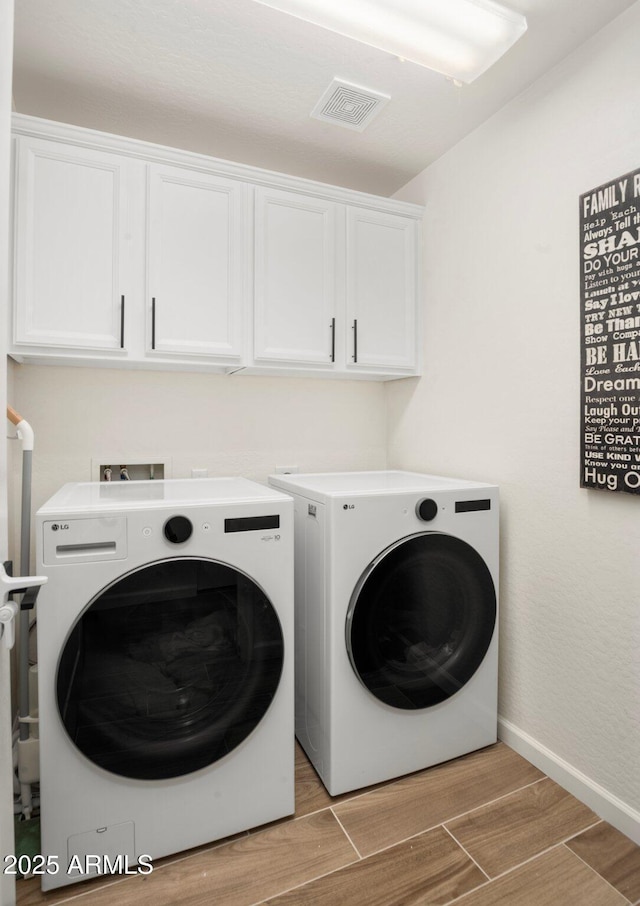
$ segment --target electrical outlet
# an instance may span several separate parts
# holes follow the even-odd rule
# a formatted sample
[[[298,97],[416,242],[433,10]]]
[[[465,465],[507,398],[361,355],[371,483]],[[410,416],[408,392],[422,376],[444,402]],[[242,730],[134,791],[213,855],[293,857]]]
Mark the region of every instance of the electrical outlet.
[[[275,474],[295,474],[299,472],[299,468],[296,464],[291,466],[275,466]]]

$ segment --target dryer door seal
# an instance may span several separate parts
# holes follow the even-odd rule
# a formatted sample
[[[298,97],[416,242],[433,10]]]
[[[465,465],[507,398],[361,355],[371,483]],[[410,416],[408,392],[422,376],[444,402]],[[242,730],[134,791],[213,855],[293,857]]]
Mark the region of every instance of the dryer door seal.
[[[465,542],[445,534],[426,533],[406,538],[387,548],[362,575],[351,598],[346,621],[346,644],[352,667],[367,690],[385,704],[401,709],[422,709],[438,704],[453,695],[467,683],[483,661],[493,637],[497,612],[496,592],[488,567],[478,552]]]
[[[59,659],[56,687],[59,714],[70,739],[80,752],[95,764],[115,774],[135,779],[152,780],[182,776],[211,765],[230,753],[257,727],[272,702],[280,681],[284,657],[283,633],[274,607],[255,581],[227,564],[200,558],[176,558],[153,563],[126,575],[97,595],[83,611],[69,634]]]

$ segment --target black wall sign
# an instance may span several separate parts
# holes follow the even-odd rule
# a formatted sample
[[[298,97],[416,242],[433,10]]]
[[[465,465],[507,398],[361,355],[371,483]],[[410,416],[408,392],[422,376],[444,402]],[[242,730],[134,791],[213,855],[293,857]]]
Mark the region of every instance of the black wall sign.
[[[580,196],[581,237],[581,381],[582,432],[581,487],[640,493],[640,170],[636,170]]]

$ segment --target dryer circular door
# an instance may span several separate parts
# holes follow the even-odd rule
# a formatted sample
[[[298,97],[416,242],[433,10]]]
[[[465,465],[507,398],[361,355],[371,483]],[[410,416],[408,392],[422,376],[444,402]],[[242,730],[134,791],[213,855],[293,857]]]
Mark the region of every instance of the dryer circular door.
[[[156,562],[127,574],[95,596],[75,622],[60,655],[56,683],[57,704],[64,727],[75,746],[95,764],[115,774],[136,779],[175,778],[203,768],[226,756],[252,732],[266,713],[278,687],[284,660],[284,639],[277,613],[262,589],[246,575],[223,563],[197,558],[178,558]]]
[[[494,632],[497,610],[495,586],[486,563],[474,548],[457,538],[440,533],[424,533],[400,540],[382,552],[362,575],[351,598],[346,620],[346,643],[351,664],[359,679],[369,692],[386,704],[399,709],[422,709],[438,704],[456,693],[469,681],[484,659]]]

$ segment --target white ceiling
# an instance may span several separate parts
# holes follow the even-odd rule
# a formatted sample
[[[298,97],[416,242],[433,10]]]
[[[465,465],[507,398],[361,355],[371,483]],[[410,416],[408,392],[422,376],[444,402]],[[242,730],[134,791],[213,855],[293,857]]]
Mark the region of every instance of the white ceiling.
[[[459,88],[444,77],[248,0],[16,0],[13,102],[18,112],[116,133],[382,195],[395,191],[636,0],[502,0],[528,17],[529,30],[504,58],[471,85]],[[366,131],[360,133],[310,118],[311,110],[335,76],[392,97]]]

